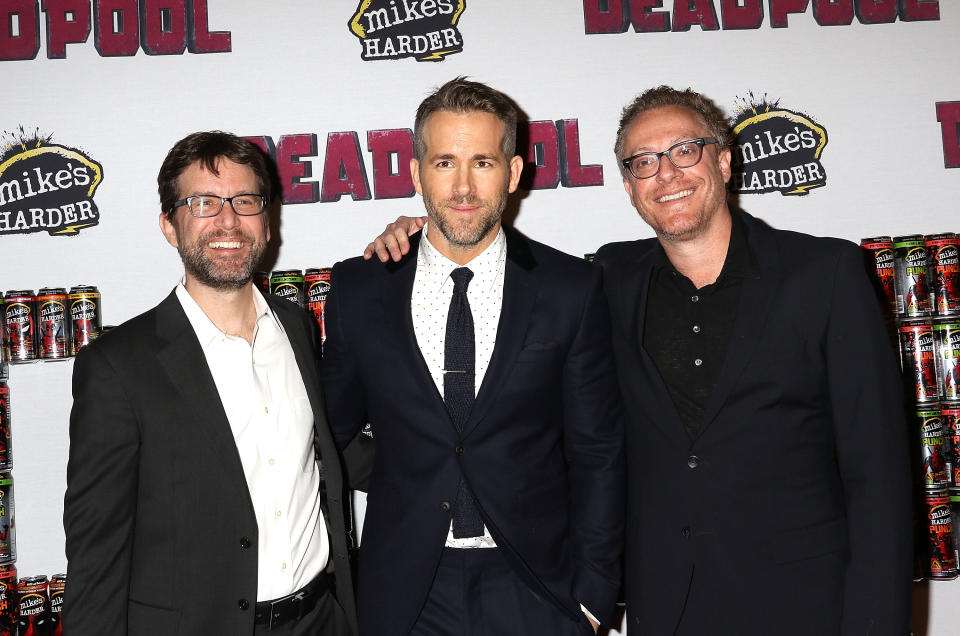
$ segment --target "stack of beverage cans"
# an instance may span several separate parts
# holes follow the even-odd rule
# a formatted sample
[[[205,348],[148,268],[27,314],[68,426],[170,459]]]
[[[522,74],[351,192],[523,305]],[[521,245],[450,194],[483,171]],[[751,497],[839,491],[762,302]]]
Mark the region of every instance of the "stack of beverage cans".
[[[958,240],[955,232],[927,236],[873,237],[861,241],[870,271],[890,315],[897,334],[909,421],[917,443],[915,479],[919,482],[920,508],[925,514],[917,534],[926,540],[922,550],[925,576],[935,579],[950,579],[958,577],[958,553],[960,549],[960,266],[958,262]]]
[[[83,347],[99,337],[102,329],[101,319],[100,294],[96,287],[91,285],[81,285],[70,288],[69,293],[65,287],[42,287],[36,295],[30,290],[8,290],[3,298],[0,332],[2,332],[2,347],[7,359],[14,363],[36,360],[55,360],[74,356]]]
[[[320,331],[320,341],[321,347],[326,338],[324,321],[326,299],[331,287],[331,268],[310,268],[305,271],[299,270],[274,270],[269,276],[264,272],[257,272],[254,277],[254,282],[264,294],[269,293],[287,300],[310,312],[317,324]]]

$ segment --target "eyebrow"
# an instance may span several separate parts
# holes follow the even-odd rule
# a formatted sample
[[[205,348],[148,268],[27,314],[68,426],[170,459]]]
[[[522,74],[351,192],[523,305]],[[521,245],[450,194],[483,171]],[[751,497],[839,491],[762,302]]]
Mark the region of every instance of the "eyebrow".
[[[674,138],[668,142],[667,148],[663,149],[665,150],[680,142],[700,138],[696,136],[681,135]],[[637,154],[649,152],[660,152],[654,150],[648,146],[643,146],[637,149],[633,154]]]

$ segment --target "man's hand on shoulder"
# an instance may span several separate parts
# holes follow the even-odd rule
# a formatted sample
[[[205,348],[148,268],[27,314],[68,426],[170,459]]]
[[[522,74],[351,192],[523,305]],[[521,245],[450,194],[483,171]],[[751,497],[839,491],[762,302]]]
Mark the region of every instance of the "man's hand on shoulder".
[[[408,237],[423,228],[427,221],[427,217],[413,217],[399,216],[397,220],[387,225],[384,230],[374,241],[367,245],[363,253],[363,258],[368,261],[375,253],[380,261],[385,263],[389,260],[398,261],[409,252],[410,246]]]

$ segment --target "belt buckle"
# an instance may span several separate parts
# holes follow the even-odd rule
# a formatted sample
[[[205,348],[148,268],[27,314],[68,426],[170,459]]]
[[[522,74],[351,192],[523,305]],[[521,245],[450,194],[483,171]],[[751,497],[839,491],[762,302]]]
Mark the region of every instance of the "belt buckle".
[[[296,621],[301,618],[304,595],[304,591],[300,591],[289,598],[270,602],[270,619],[268,623],[268,631],[272,631],[275,626],[279,627],[281,623],[282,615],[281,617],[282,608],[288,604],[292,605],[296,603]]]

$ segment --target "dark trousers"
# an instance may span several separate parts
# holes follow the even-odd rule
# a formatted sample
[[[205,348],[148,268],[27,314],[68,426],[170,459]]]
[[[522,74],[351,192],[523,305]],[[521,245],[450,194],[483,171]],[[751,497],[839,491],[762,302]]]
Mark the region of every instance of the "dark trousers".
[[[585,616],[579,616],[576,622],[548,601],[539,599],[516,574],[498,549],[457,549],[445,548],[426,602],[409,636],[593,636],[594,632]]]
[[[312,610],[298,620],[268,629],[266,625],[256,625],[254,635],[275,636],[354,636],[349,628],[344,612],[331,592],[327,591],[322,596]]]

